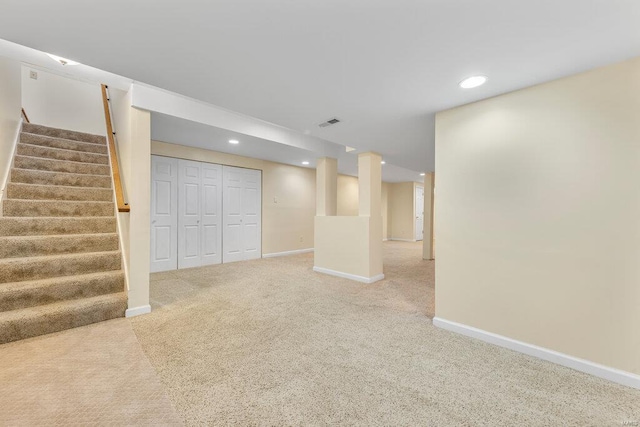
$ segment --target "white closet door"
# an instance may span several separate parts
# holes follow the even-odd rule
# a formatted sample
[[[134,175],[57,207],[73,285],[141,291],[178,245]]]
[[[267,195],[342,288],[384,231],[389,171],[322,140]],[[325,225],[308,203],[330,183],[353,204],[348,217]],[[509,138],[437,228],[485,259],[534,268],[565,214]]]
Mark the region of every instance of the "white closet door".
[[[223,166],[223,262],[225,263],[243,260],[242,223],[242,204],[243,182],[243,174],[241,169],[227,166]]]
[[[152,172],[151,181],[151,248],[150,272],[156,272],[177,269],[177,203],[178,163],[177,159],[155,156],[151,157],[151,168]]]
[[[231,262],[257,258],[261,258],[261,171],[224,166],[223,173],[223,263]]]
[[[218,264],[222,262],[222,169],[221,165],[202,163],[201,166],[202,186],[201,223],[202,228],[201,233],[202,238],[201,249],[202,265]]]
[[[245,170],[244,175],[244,182],[242,203],[243,205],[243,241],[244,255],[243,259],[247,260],[261,258],[261,171],[253,170]]]
[[[178,179],[178,268],[183,268],[196,267],[202,264],[202,259],[201,249],[202,245],[201,230],[202,168],[200,162],[184,160],[179,159],[178,162],[178,168],[179,172]]]

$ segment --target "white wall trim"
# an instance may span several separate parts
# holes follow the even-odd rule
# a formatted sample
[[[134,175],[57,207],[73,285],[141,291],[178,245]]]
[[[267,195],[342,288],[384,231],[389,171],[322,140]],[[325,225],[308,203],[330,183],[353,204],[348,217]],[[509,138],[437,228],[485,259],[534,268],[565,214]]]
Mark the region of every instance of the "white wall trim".
[[[386,241],[390,240],[387,238],[383,238],[383,242]]]
[[[149,305],[143,305],[145,306],[141,306],[132,308],[128,308],[125,313],[125,317],[129,318],[141,315],[150,313],[151,311],[151,306]]]
[[[7,185],[9,182],[9,177],[14,164],[16,148],[19,141],[22,130],[22,126],[24,121],[22,116],[18,122],[13,142],[13,146],[11,150],[10,158],[10,162],[0,184],[0,201],[5,198],[5,193]]]
[[[392,237],[387,240],[395,241],[412,242],[417,242],[417,240],[413,239],[396,238]]]
[[[565,354],[489,332],[469,326],[437,317],[435,317],[432,322],[437,327],[484,341],[488,343],[502,347],[557,364],[592,375],[629,387],[640,389],[640,375],[620,370],[602,365],[583,359],[578,358]]]
[[[320,267],[314,266],[313,271],[326,274],[348,279],[364,283],[368,283],[368,284],[376,282],[384,279],[385,278],[384,274],[377,275],[370,278],[337,271]]]
[[[304,249],[301,249],[288,251],[273,253],[264,254],[263,253],[262,258],[268,258],[286,256],[314,252],[314,248],[308,248]]]

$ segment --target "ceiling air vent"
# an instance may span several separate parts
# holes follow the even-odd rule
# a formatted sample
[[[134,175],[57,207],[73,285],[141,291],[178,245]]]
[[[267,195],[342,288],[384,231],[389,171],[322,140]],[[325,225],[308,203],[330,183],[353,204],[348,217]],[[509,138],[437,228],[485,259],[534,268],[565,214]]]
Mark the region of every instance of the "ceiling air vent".
[[[340,120],[336,118],[333,118],[319,124],[319,127],[323,127],[322,128],[337,124],[338,123],[340,123]]]

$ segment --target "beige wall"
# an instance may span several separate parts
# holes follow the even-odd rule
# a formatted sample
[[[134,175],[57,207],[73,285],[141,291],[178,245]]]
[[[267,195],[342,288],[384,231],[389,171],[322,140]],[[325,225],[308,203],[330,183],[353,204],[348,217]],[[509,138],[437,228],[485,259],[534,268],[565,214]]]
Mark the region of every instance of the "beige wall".
[[[359,208],[358,185],[358,178],[346,175],[338,175],[338,189],[337,216],[357,216]],[[386,239],[389,237],[390,224],[389,199],[389,187],[394,184],[382,182],[381,207],[383,226],[383,238]]]
[[[151,148],[152,154],[200,161],[261,170],[263,174],[263,210],[262,214],[263,228],[263,237],[262,246],[263,254],[269,254],[310,248],[314,248],[314,225],[316,188],[315,183],[315,169],[298,167],[191,147],[153,141]]]
[[[423,224],[423,228],[424,232],[423,237],[423,259],[427,260],[431,260],[435,258],[434,241],[434,197],[435,173],[426,173],[424,180],[424,204],[423,209],[424,213]]]
[[[640,374],[640,190],[640,58],[439,113],[436,120],[436,148],[437,196],[435,233],[437,245],[436,292],[436,316],[625,371]]]
[[[415,240],[415,189],[416,183],[412,182],[403,182],[399,183],[393,183],[389,185],[389,213],[391,221],[390,234],[390,239],[409,240]]]
[[[21,67],[19,62],[11,60],[7,58],[0,57],[0,192],[0,202],[2,198],[11,164],[16,142],[20,128],[21,110]]]
[[[42,125],[65,129],[69,129],[93,134],[104,135],[106,131],[105,126],[100,85],[96,83],[90,83],[59,75],[41,70],[35,70],[27,66],[22,66],[22,104],[31,122]],[[30,70],[37,72],[39,78],[35,79],[30,78]]]

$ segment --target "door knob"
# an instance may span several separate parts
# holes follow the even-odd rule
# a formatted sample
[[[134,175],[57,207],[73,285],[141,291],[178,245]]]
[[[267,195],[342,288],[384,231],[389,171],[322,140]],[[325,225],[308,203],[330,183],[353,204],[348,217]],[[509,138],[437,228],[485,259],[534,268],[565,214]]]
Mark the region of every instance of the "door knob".
[[[155,224],[156,222],[156,220],[154,220],[153,219],[152,224]]]

